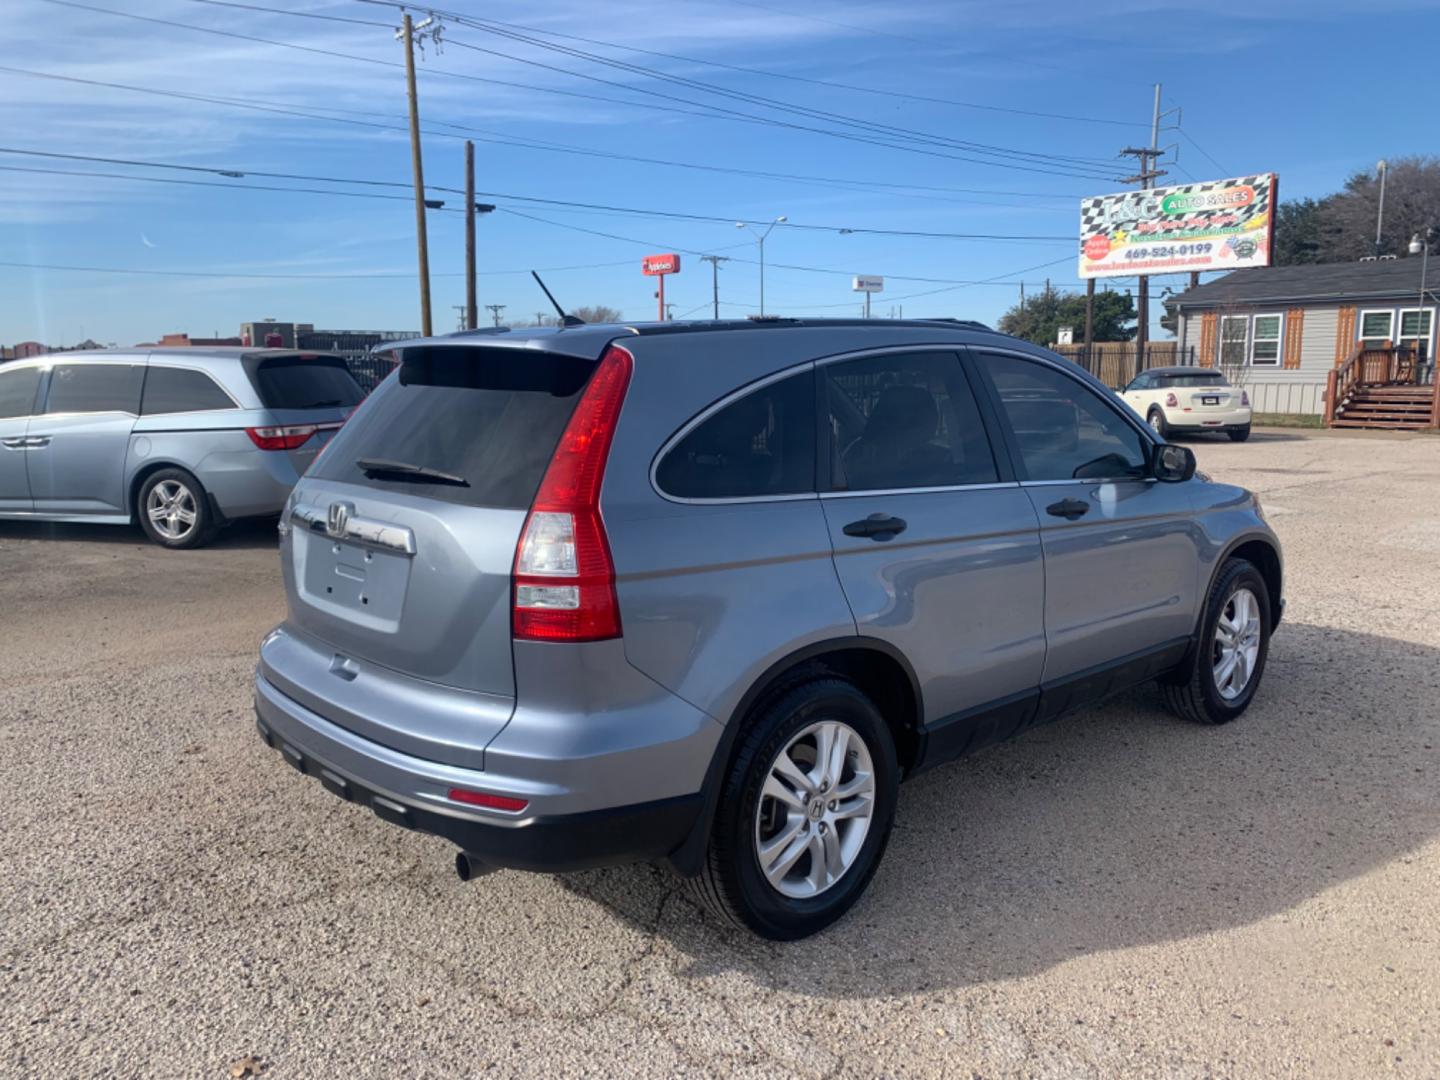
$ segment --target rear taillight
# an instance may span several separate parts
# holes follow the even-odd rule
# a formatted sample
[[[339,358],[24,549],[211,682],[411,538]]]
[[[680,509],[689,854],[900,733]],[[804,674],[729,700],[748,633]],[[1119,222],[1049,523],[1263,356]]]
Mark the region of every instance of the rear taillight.
[[[257,447],[263,450],[284,451],[297,449],[309,440],[318,429],[318,425],[269,426],[246,428],[246,433]]]
[[[1167,394],[1165,401],[1165,405],[1168,407],[1178,407],[1178,399],[1176,394],[1172,392]]]
[[[1250,407],[1250,400],[1246,391],[1242,390],[1241,397],[1241,405],[1245,407]]]
[[[599,509],[599,497],[607,458],[633,366],[632,354],[618,346],[611,346],[600,360],[559,441],[532,504],[517,547],[514,566],[513,634],[516,639],[558,642],[592,641],[620,637],[621,629],[614,582],[614,567]]]

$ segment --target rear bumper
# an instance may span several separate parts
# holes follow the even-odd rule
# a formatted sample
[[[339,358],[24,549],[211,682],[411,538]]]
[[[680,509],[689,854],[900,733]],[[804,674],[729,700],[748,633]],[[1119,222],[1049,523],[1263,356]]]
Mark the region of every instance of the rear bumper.
[[[262,739],[297,770],[317,780],[334,795],[370,809],[386,822],[449,840],[482,863],[500,867],[543,872],[567,872],[663,858],[679,847],[694,827],[704,803],[700,794],[576,814],[532,817],[505,827],[459,814],[443,813],[378,791],[332,767],[312,751],[297,748],[265,723],[264,714],[257,702],[257,728]]]
[[[246,450],[217,452],[207,455],[194,470],[226,520],[278,514],[300,477],[288,453],[251,448]]]
[[[1247,428],[1251,425],[1252,411],[1249,407],[1222,411],[1187,412],[1177,409],[1168,409],[1164,410],[1166,422],[1170,427],[1201,430],[1231,430]]]

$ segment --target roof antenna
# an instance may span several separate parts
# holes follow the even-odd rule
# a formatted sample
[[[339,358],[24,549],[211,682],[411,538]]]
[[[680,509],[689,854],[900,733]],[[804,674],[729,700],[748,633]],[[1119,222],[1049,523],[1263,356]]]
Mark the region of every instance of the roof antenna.
[[[562,327],[569,327],[585,325],[584,320],[572,315],[567,314],[560,306],[544,283],[537,272],[532,270],[531,274],[557,312]]]

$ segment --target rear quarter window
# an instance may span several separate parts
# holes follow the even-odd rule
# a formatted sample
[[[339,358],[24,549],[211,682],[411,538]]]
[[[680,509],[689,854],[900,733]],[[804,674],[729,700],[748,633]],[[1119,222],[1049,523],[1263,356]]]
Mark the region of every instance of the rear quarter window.
[[[264,407],[273,410],[289,409],[294,410],[353,407],[363,399],[364,393],[341,357],[296,354],[261,358],[250,366],[251,380]]]
[[[314,477],[474,506],[517,509],[529,508],[560,437],[595,366],[593,361],[516,349],[434,346],[404,350],[397,376],[385,379],[333,440],[309,472]],[[362,460],[396,462],[463,478],[465,485],[416,482],[391,474],[368,473],[357,463]]]
[[[809,493],[815,491],[816,423],[813,369],[804,371],[743,394],[704,419],[667,451],[656,466],[655,483],[663,494],[682,499],[745,499]]]
[[[152,365],[146,374],[141,406],[141,415],[152,415],[229,409],[237,407],[227,393],[207,374],[197,370]]]

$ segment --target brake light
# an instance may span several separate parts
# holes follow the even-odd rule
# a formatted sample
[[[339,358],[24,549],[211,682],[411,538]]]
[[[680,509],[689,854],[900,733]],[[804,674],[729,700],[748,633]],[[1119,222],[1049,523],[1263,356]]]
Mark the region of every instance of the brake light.
[[[621,629],[614,583],[614,566],[599,509],[599,497],[607,458],[633,367],[633,356],[620,346],[611,346],[600,360],[559,441],[532,504],[516,550],[513,578],[514,593],[512,626],[515,639],[568,643],[620,637]]]
[[[1250,400],[1246,391],[1242,390],[1241,397],[1241,405],[1245,407],[1250,407]]]
[[[1165,405],[1168,407],[1178,407],[1178,399],[1175,393],[1172,392],[1167,394],[1165,401]]]
[[[309,440],[318,429],[318,425],[308,425],[246,427],[245,432],[259,449],[277,451],[297,449]]]

